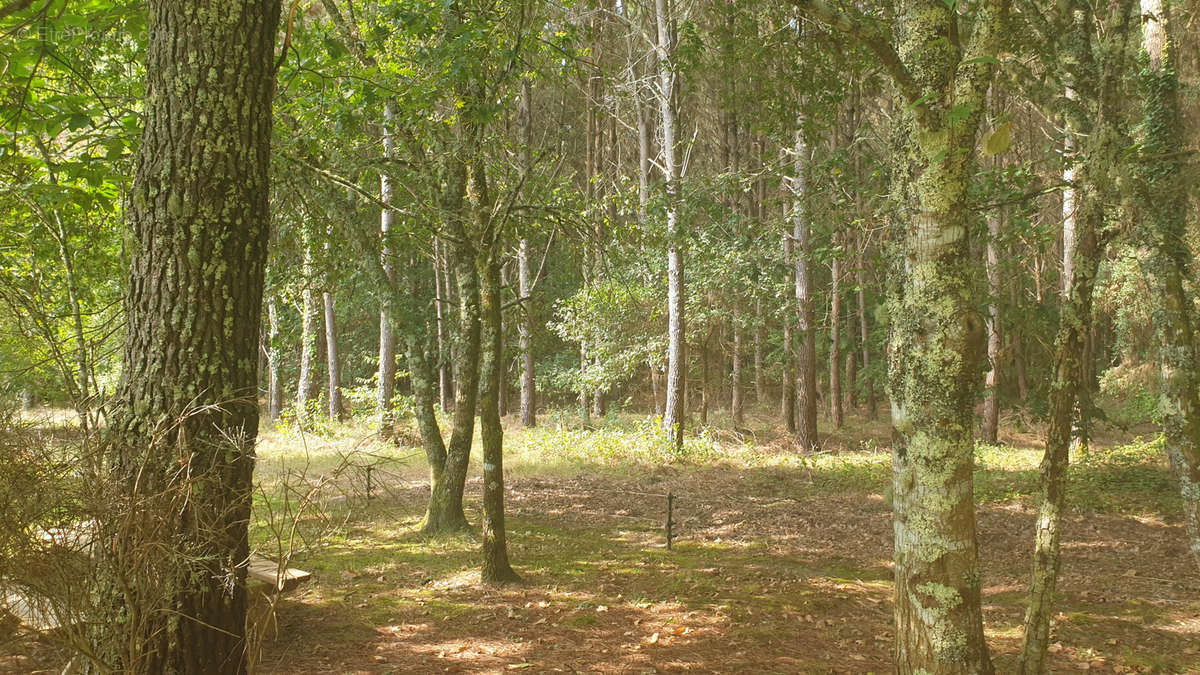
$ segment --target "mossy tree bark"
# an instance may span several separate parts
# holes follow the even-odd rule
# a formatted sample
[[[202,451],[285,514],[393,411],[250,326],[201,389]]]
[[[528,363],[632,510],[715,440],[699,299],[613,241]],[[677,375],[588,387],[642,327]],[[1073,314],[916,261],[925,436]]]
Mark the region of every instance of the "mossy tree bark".
[[[132,524],[101,562],[113,563],[113,615],[99,622],[97,653],[106,661],[100,667],[132,673],[244,673],[247,667],[245,583],[254,441],[258,429],[257,362],[269,223],[269,167],[272,106],[275,85],[274,48],[280,1],[157,0],[150,3],[145,128],[126,214],[132,241],[130,283],[125,300],[124,370],[108,416],[107,440],[114,483],[126,492],[129,513],[105,515]],[[159,584],[157,596],[140,594],[151,583]],[[126,553],[156,551],[142,562]],[[149,581],[142,573],[150,570],[162,576]]]
[[[501,255],[500,244],[492,214],[492,203],[482,162],[477,160],[472,168],[472,185],[473,209],[481,240],[477,247],[476,265],[481,288],[479,292],[483,354],[479,380],[481,441],[483,454],[483,516],[482,539],[483,557],[481,580],[488,584],[500,584],[521,581],[510,565],[507,549],[504,506],[503,431],[500,412],[500,388],[502,384],[502,332]]]
[[[1142,0],[1144,65],[1142,76],[1144,115],[1142,145],[1147,196],[1143,221],[1144,236],[1152,249],[1157,319],[1161,349],[1163,388],[1161,410],[1166,448],[1179,475],[1191,554],[1200,568],[1200,358],[1196,345],[1196,316],[1193,296],[1185,282],[1193,278],[1195,263],[1187,241],[1186,205],[1188,197],[1184,158],[1174,151],[1186,145],[1175,55],[1169,32],[1170,0]]]
[[[993,673],[983,631],[973,492],[974,405],[979,392],[985,330],[972,281],[974,272],[968,242],[967,184],[972,174],[977,132],[1007,10],[1006,0],[995,0],[973,7],[970,24],[962,27],[953,4],[934,0],[902,0],[895,5],[895,26],[891,33],[870,16],[840,12],[816,0],[792,0],[806,14],[857,37],[874,52],[896,85],[899,97],[893,195],[899,218],[895,240],[900,253],[890,285],[889,392],[892,405],[895,562],[896,669],[905,673]]]
[[[463,509],[463,494],[473,438],[480,372],[481,329],[480,302],[480,280],[476,264],[476,247],[469,238],[464,220],[466,216],[467,164],[459,158],[450,158],[447,165],[447,183],[442,201],[447,228],[454,241],[448,247],[458,291],[459,329],[455,336],[454,363],[455,398],[451,432],[444,459],[431,460],[431,494],[426,514],[421,525],[421,531],[430,534],[464,531],[469,527]],[[427,442],[427,453],[435,447]]]

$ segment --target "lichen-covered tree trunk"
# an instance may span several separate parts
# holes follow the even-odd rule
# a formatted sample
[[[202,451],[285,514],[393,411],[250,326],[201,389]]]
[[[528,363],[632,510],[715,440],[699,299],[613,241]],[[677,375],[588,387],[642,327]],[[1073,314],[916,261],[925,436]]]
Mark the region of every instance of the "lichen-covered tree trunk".
[[[1000,332],[999,297],[1001,290],[1001,281],[998,252],[1001,216],[998,212],[987,213],[988,237],[986,248],[986,273],[988,282],[989,296],[987,328],[988,333],[987,356],[989,367],[985,382],[986,397],[984,403],[982,438],[984,442],[993,445],[997,443],[999,415],[999,400],[998,395],[1001,339]]]
[[[1193,294],[1189,292],[1185,282],[1193,278],[1195,263],[1188,244],[1186,211],[1182,206],[1188,199],[1185,160],[1173,151],[1186,144],[1179,98],[1179,80],[1169,31],[1170,0],[1141,0],[1145,65],[1142,78],[1144,117],[1142,144],[1147,191],[1144,237],[1152,246],[1156,305],[1156,319],[1161,347],[1163,392],[1160,410],[1166,447],[1179,478],[1191,554],[1200,568],[1200,358],[1195,341],[1197,328]]]
[[[254,441],[258,429],[257,360],[269,223],[269,157],[275,74],[273,62],[279,0],[150,1],[145,126],[126,215],[132,237],[130,281],[125,300],[124,368],[108,416],[107,438],[112,484],[125,492],[127,511],[104,513],[103,530],[122,529],[122,534],[99,558],[111,576],[111,616],[96,617],[98,668],[131,673],[244,673],[247,668],[245,583]]]
[[[379,353],[377,375],[376,403],[380,437],[385,440],[390,439],[393,433],[394,417],[392,412],[396,373],[396,342],[393,312],[387,300],[380,305]],[[382,268],[389,283],[394,285],[396,278],[394,255],[390,239],[394,228],[396,212],[389,208],[383,208],[380,215],[381,257]],[[391,159],[395,154],[394,126],[396,114],[396,102],[388,101],[384,106],[383,149],[385,159]],[[385,172],[380,173],[380,201],[390,205],[395,198],[395,186],[390,176]]]
[[[788,180],[792,202],[791,218],[793,246],[792,245],[797,320],[795,326],[798,344],[796,370],[796,403],[798,419],[795,425],[797,440],[802,450],[811,451],[818,447],[817,414],[817,381],[816,340],[813,316],[811,257],[811,230],[807,209],[807,175],[810,152],[805,136],[803,116],[798,120],[793,151],[793,174]]]
[[[656,92],[659,103],[663,161],[666,185],[668,256],[668,337],[666,400],[663,423],[677,452],[682,451],[685,405],[686,356],[684,266],[679,225],[680,169],[676,156],[677,98],[674,94],[677,80],[675,53],[674,17],[671,8],[671,0],[655,0],[655,17],[657,29],[656,55],[658,68],[658,85]]]
[[[959,23],[955,9],[937,0],[906,0],[897,6],[896,50],[911,80],[901,86],[924,103],[902,102],[897,118],[898,148],[893,164],[893,193],[901,225],[895,235],[900,249],[889,299],[889,397],[892,405],[895,568],[896,669],[903,673],[993,673],[983,630],[973,489],[974,407],[980,388],[986,328],[973,285],[976,269],[968,239],[967,184],[974,170],[974,152],[978,126],[992,74],[986,58],[996,54],[1003,3],[984,3],[975,10],[971,40],[962,43],[944,38]]]

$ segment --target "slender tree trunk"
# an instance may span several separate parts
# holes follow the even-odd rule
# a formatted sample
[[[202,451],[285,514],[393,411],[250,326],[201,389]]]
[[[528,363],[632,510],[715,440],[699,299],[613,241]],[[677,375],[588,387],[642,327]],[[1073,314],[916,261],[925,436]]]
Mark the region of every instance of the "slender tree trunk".
[[[731,413],[733,426],[737,428],[744,427],[745,422],[744,415],[742,391],[743,387],[742,382],[743,375],[742,360],[742,328],[735,322],[732,328],[733,336],[732,370],[731,385]]]
[[[479,379],[481,440],[483,455],[483,559],[481,579],[486,584],[517,582],[521,579],[511,567],[507,550],[504,505],[503,448],[503,431],[499,407],[502,382],[502,310],[500,250],[491,219],[491,202],[481,160],[472,167],[472,190],[474,211],[486,244],[479,251],[476,261],[478,279],[482,282],[479,294],[483,353]]]
[[[524,237],[520,240],[518,254],[518,280],[520,300],[519,345],[522,367],[521,394],[520,405],[522,425],[527,428],[536,427],[536,394],[535,363],[532,339],[534,328],[533,301],[530,295],[532,291],[532,282],[529,259],[529,240]],[[529,172],[532,168],[531,151],[533,142],[532,125],[532,88],[529,78],[523,78],[518,124],[522,127],[522,161],[525,171]]]
[[[396,372],[396,343],[392,314],[386,302],[381,305],[380,318],[376,403],[381,438],[386,440],[392,437],[394,422],[392,413]],[[381,257],[384,273],[392,284],[397,280],[390,237],[394,227],[396,214],[393,210],[385,208],[381,211],[380,230],[382,243]],[[394,126],[396,114],[396,102],[388,101],[384,108],[383,142],[385,159],[391,159],[395,154]],[[395,185],[385,171],[380,173],[380,189],[381,201],[390,205],[395,198]]]
[[[328,368],[328,412],[331,420],[344,421],[346,414],[341,387],[341,370],[336,327],[336,316],[334,296],[326,290],[323,295],[325,326],[326,349]]]
[[[994,211],[987,214],[988,236],[986,259],[989,292],[987,357],[990,367],[986,377],[985,389],[986,395],[984,405],[982,439],[986,443],[993,445],[997,444],[999,413],[998,395],[1001,339],[1000,333],[999,296],[1001,289],[1001,280],[999,267],[998,240],[1001,224],[1001,214]]]
[[[793,152],[793,174],[788,181],[792,199],[792,212],[791,216],[795,275],[795,294],[797,302],[797,322],[798,352],[796,400],[799,418],[796,427],[797,440],[802,450],[811,451],[818,447],[817,416],[817,378],[815,331],[813,326],[812,281],[809,263],[812,255],[807,207],[807,174],[810,151],[803,132],[804,120],[802,116],[798,121]]]
[[[677,75],[675,59],[675,37],[673,33],[674,16],[670,8],[671,0],[655,0],[655,14],[657,26],[656,54],[658,65],[658,95],[662,136],[662,152],[666,184],[668,253],[668,360],[666,402],[663,424],[670,434],[676,451],[682,452],[685,403],[686,358],[684,303],[684,264],[680,242],[681,234],[679,226],[679,167],[676,158],[676,126],[677,114],[674,94]]]
[[[1017,380],[1018,396],[1023,405],[1028,401],[1029,390],[1025,364],[1026,358],[1021,329],[1017,326],[1013,326],[1009,333],[1010,346],[1013,354],[1013,366]],[[1018,277],[1014,277],[1010,286],[1010,304],[1015,314],[1020,315],[1018,300],[1020,296],[1017,291],[1017,286],[1020,282]]]
[[[841,291],[840,287],[841,267],[840,258],[834,257],[831,266],[832,279],[831,289],[830,340],[831,340],[829,382],[830,380],[830,399],[831,421],[835,429],[840,429],[843,424],[843,408],[841,374],[842,362],[841,339]]]
[[[451,434],[446,450],[446,459],[440,471],[431,466],[431,491],[429,504],[420,529],[425,535],[467,530],[469,526],[463,508],[463,494],[469,463],[479,389],[481,340],[480,285],[474,249],[467,234],[465,225],[466,205],[467,165],[457,157],[447,160],[447,187],[442,199],[442,211],[448,215],[448,226],[456,241],[452,247],[452,261],[458,286],[459,328],[456,338],[454,369],[455,394]]]
[[[268,405],[269,419],[273,422],[278,420],[282,414],[284,399],[282,384],[279,373],[281,361],[280,333],[276,298],[272,295],[269,300],[268,307],[268,322],[269,326],[268,345],[268,363],[269,373],[268,396]]]
[[[1041,467],[1030,601],[1024,624],[1024,640],[1019,668],[1021,675],[1039,675],[1044,672],[1050,622],[1060,563],[1061,522],[1066,503],[1067,476],[1073,432],[1085,371],[1083,359],[1092,320],[1092,297],[1099,263],[1104,254],[1106,202],[1113,189],[1112,176],[1125,143],[1118,126],[1119,94],[1123,71],[1123,47],[1101,58],[1099,91],[1078,108],[1095,116],[1073,110],[1068,113],[1067,132],[1084,138],[1081,156],[1068,158],[1075,189],[1071,197],[1071,209],[1064,221],[1064,249],[1070,232],[1070,257],[1064,260],[1064,270],[1069,271],[1055,346],[1054,375],[1049,396],[1050,412],[1046,448]],[[1097,27],[1119,39],[1128,31],[1133,1],[1123,0],[1107,7],[1108,14],[1097,26],[1081,12],[1075,14],[1066,57],[1078,63],[1091,57],[1089,37]]]
[[[1153,246],[1157,306],[1156,319],[1162,350],[1163,403],[1162,411],[1165,446],[1179,477],[1190,552],[1200,568],[1200,359],[1195,342],[1197,329],[1194,298],[1185,283],[1193,278],[1195,265],[1187,237],[1187,216],[1181,205],[1187,202],[1188,187],[1183,159],[1172,152],[1185,144],[1185,132],[1179,98],[1180,83],[1176,70],[1176,59],[1169,36],[1170,5],[1168,0],[1140,0],[1143,23],[1143,46],[1148,67],[1143,74],[1144,129],[1143,150],[1150,158],[1146,166],[1148,193],[1146,236]]]
[[[707,336],[700,348],[701,374],[700,411],[699,421],[701,426],[707,426],[710,394],[709,359],[709,337]]]
[[[100,565],[111,564],[112,616],[94,617],[96,669],[129,673],[242,674],[247,670],[245,584],[255,439],[258,426],[257,365],[269,224],[269,168],[276,33],[280,1],[195,0],[189,3],[151,2],[148,17],[147,91],[144,131],[126,217],[132,237],[130,281],[125,298],[124,370],[108,416],[109,474],[103,478],[124,493],[127,512],[102,514],[101,531],[123,533],[99,554]],[[173,293],[170,289],[206,289],[206,293]]]
[[[441,259],[443,247],[438,238],[434,237],[432,242],[433,250],[434,309],[436,328],[436,362],[438,402],[444,412],[450,411],[451,385],[446,365],[448,334],[444,306],[445,298],[442,297],[442,266]]]
[[[780,413],[789,434],[796,434],[796,340],[792,335],[792,319],[785,311],[784,320],[784,363],[782,363],[782,377],[779,384],[780,390]],[[790,233],[784,233],[784,261],[791,261],[794,247]],[[796,274],[796,268],[792,267],[791,273],[793,282]]]
[[[755,308],[755,321],[753,347],[755,401],[756,405],[762,405],[765,400],[765,380],[763,346],[765,339],[765,330],[761,299],[756,299]]]
[[[857,293],[858,315],[861,348],[862,352],[862,368],[867,396],[867,416],[870,421],[878,418],[875,379],[871,367],[870,330],[867,311],[865,284],[865,251],[860,255],[857,271]]]
[[[317,345],[320,316],[320,309],[317,303],[316,294],[312,287],[315,276],[310,239],[305,235],[303,268],[304,286],[302,293],[302,317],[300,371],[297,389],[296,418],[303,425],[311,421],[311,402],[317,398],[319,388],[316,377]]]

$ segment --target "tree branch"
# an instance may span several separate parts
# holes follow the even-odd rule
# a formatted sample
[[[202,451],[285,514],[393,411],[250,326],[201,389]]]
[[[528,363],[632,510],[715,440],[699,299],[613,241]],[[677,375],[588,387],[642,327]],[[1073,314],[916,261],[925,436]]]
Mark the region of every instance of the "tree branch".
[[[904,98],[910,105],[916,103],[921,97],[918,86],[910,73],[901,62],[898,54],[882,27],[857,11],[844,11],[833,7],[823,0],[789,0],[792,4],[805,16],[846,34],[858,40],[874,52]]]

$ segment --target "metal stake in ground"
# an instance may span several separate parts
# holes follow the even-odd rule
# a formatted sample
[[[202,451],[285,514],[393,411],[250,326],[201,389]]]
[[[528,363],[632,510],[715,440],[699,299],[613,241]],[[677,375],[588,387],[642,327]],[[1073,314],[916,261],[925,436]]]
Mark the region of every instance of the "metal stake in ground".
[[[672,528],[674,524],[673,519],[673,503],[675,498],[672,492],[669,491],[667,495],[667,517],[665,525],[666,535],[666,546],[667,550],[672,550],[672,545],[673,535]]]

